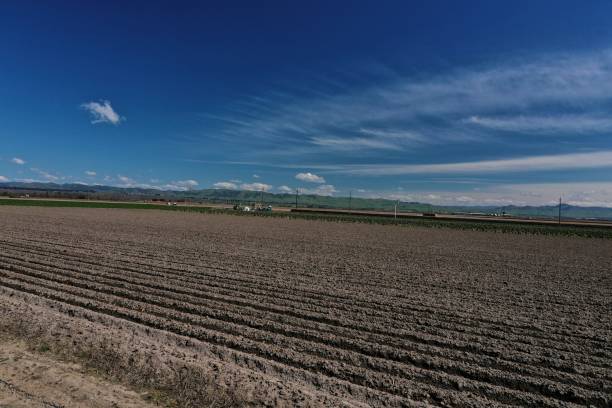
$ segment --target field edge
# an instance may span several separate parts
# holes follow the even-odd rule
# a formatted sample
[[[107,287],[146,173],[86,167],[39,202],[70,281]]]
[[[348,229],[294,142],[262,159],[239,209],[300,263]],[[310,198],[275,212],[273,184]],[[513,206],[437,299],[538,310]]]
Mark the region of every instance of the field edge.
[[[607,227],[545,224],[498,221],[494,222],[477,220],[419,217],[402,218],[394,219],[389,217],[346,214],[337,213],[331,214],[312,212],[289,211],[275,212],[245,212],[224,208],[205,206],[167,206],[156,204],[129,202],[111,202],[93,201],[20,199],[0,198],[0,206],[31,207],[119,209],[171,211],[211,214],[221,214],[237,216],[283,218],[333,222],[358,223],[415,227],[440,228],[479,231],[487,231],[500,233],[546,235],[573,236],[585,238],[612,239],[612,228]]]

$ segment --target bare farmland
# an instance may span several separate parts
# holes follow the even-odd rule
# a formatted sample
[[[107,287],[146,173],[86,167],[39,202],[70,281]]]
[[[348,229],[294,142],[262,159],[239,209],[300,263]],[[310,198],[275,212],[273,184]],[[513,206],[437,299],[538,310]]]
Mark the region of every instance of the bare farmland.
[[[322,222],[301,220],[128,210],[19,208],[0,207],[0,309],[3,330],[49,334],[59,345],[103,344],[103,349],[113,353],[119,377],[138,383],[120,370],[142,358],[141,370],[150,369],[149,378],[164,378],[187,367],[212,378],[210,386],[220,386],[238,393],[251,405],[286,406],[584,406],[608,406],[612,405],[612,240],[606,240]]]

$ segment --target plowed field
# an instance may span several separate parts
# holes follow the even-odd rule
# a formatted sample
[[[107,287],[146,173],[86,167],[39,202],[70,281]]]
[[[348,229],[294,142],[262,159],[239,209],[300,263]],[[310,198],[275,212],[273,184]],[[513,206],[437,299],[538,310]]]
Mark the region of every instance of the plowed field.
[[[69,336],[76,341],[82,338],[131,336],[129,341],[164,359],[217,368],[217,382],[243,388],[254,405],[387,406],[612,406],[612,240],[510,234],[223,215],[127,210],[22,208],[0,207],[0,306],[3,319],[18,319],[30,312],[32,325],[56,325],[57,336]]]

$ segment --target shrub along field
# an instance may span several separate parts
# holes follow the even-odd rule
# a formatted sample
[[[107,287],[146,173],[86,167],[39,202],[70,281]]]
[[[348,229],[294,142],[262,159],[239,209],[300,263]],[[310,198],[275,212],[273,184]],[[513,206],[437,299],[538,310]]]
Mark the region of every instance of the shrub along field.
[[[506,406],[566,407],[590,405],[604,408],[612,403],[612,241],[564,236],[509,234],[463,229],[404,227],[350,222],[322,222],[292,217],[241,217],[213,212],[141,211],[120,209],[62,208],[0,206],[0,329],[76,354],[107,375],[138,386],[156,388],[179,406],[205,406],[221,394],[218,406]]]

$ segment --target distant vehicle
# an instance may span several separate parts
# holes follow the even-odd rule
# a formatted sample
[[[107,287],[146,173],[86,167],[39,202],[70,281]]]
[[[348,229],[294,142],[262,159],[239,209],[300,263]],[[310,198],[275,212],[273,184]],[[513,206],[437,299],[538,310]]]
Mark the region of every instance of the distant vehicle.
[[[259,212],[266,211],[264,212],[272,211],[272,206],[268,205],[269,206],[265,207],[259,204],[255,204],[254,206],[244,206],[237,204],[233,205],[233,210],[237,211],[250,212]]]

